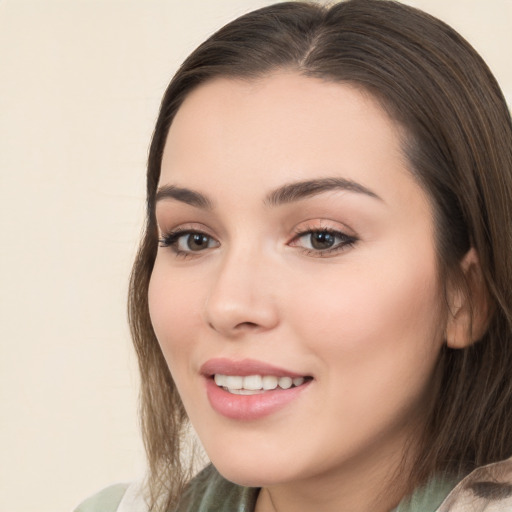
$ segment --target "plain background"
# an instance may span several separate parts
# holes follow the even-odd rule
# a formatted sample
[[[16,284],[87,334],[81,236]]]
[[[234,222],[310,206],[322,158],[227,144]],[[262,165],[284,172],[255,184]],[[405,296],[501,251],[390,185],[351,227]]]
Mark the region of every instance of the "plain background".
[[[63,512],[71,510],[84,497],[113,482],[133,480],[144,473],[144,455],[138,432],[137,409],[137,368],[128,333],[125,309],[127,281],[141,228],[144,209],[144,175],[147,150],[161,95],[180,61],[212,31],[239,14],[273,2],[257,0],[0,0],[0,205],[1,211],[0,320],[0,512]],[[492,67],[510,103],[512,96],[512,0],[419,0],[409,2],[447,21],[467,37]]]

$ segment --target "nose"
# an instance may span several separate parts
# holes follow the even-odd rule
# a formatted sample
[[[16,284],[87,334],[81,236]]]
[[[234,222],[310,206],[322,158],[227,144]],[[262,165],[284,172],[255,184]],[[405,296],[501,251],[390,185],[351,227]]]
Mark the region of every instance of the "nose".
[[[212,278],[204,309],[204,318],[209,327],[225,337],[237,338],[247,333],[255,333],[270,330],[278,324],[279,318],[276,300],[276,284],[271,265],[261,257],[248,251],[238,251],[227,256],[221,261]]]

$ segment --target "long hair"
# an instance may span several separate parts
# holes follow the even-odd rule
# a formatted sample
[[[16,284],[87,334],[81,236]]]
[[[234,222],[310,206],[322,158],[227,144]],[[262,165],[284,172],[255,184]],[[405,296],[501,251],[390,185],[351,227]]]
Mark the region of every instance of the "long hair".
[[[445,277],[455,275],[460,260],[470,247],[476,248],[494,311],[484,338],[465,349],[455,350],[444,347],[438,363],[440,385],[424,429],[420,453],[408,478],[411,487],[420,484],[436,472],[461,474],[477,466],[512,456],[512,185],[512,125],[510,115],[498,84],[479,55],[459,34],[442,22],[413,8],[388,0],[350,0],[327,7],[309,3],[287,2],[263,8],[238,18],[215,33],[188,57],[172,80],[164,96],[150,148],[147,176],[147,214],[145,231],[132,272],[129,295],[129,318],[141,374],[141,421],[150,470],[149,485],[153,507],[160,498],[163,509],[172,509],[190,475],[182,465],[180,450],[187,418],[150,322],[147,292],[158,245],[155,215],[155,198],[164,146],[171,122],[186,96],[199,85],[218,77],[253,79],[284,69],[334,82],[351,84],[373,95],[407,134],[403,146],[411,171],[431,199],[435,216],[436,242],[440,272]]]

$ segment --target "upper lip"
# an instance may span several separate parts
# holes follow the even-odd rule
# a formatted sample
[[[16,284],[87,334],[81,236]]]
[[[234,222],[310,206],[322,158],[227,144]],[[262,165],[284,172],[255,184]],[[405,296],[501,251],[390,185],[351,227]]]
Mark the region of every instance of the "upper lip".
[[[260,375],[270,375],[278,377],[283,377],[287,376],[292,378],[297,377],[304,377],[305,375],[291,371],[260,361],[251,359],[233,360],[226,358],[215,358],[207,361],[200,367],[200,374],[210,377],[216,374],[239,376]]]

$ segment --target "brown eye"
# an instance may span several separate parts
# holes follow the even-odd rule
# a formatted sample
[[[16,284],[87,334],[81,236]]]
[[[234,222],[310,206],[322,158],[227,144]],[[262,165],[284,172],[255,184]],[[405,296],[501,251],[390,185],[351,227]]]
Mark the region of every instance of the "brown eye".
[[[355,244],[357,240],[355,237],[347,235],[342,232],[333,230],[327,230],[310,230],[299,233],[296,237],[289,245],[303,249],[308,256],[331,256]]]
[[[191,233],[184,236],[186,243],[187,248],[192,251],[200,251],[209,247],[211,237],[208,236],[202,233]]]
[[[212,237],[202,232],[196,231],[177,231],[161,238],[160,243],[160,247],[169,247],[177,254],[184,254],[197,253],[214,247],[218,247],[219,243]]]
[[[329,232],[315,232],[310,234],[310,243],[312,248],[317,250],[328,249],[332,247],[336,242],[336,236]]]

